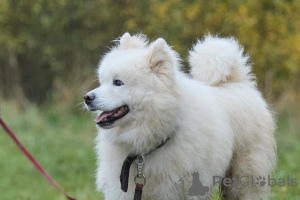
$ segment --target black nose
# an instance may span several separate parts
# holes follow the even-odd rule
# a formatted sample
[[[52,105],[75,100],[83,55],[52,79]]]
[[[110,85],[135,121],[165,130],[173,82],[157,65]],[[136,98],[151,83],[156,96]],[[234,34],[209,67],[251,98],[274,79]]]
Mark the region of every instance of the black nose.
[[[93,93],[86,93],[88,94],[84,95],[84,99],[86,104],[90,104],[95,98],[95,94]]]

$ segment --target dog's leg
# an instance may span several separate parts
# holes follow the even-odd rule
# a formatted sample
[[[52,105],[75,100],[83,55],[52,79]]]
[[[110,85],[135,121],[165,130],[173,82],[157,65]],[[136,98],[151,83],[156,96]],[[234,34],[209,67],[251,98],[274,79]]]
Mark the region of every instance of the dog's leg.
[[[233,180],[233,183],[228,187],[222,184],[221,185],[221,194],[223,199],[230,200],[261,200],[266,198],[270,192],[270,188],[267,184],[268,176],[272,174],[274,165],[276,158],[275,145],[275,141],[271,139],[266,141],[266,140],[261,143],[252,144],[249,148],[237,149],[235,151],[232,158],[230,167],[226,174],[226,178],[235,179],[236,183],[235,185]]]

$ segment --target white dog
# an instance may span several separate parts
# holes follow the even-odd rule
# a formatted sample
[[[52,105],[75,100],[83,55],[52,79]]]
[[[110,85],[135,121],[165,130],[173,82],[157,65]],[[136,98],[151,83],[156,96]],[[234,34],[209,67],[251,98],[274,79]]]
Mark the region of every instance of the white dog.
[[[137,174],[137,167],[135,162],[131,165],[129,174],[128,189],[122,185],[122,192],[120,180],[121,169],[124,161],[128,155],[133,155],[132,161],[138,156],[144,155],[143,167],[138,176],[138,182],[143,182],[142,200],[171,200],[194,199],[209,199],[214,186],[221,181],[215,178],[235,180],[230,184],[221,183],[221,196],[226,199],[263,199],[270,188],[248,183],[253,175],[254,180],[260,176],[268,177],[273,171],[276,161],[276,146],[274,138],[275,127],[273,118],[266,103],[256,87],[255,78],[251,73],[251,67],[248,63],[248,56],[243,56],[243,48],[232,38],[222,38],[206,36],[204,40],[198,42],[189,53],[189,60],[191,71],[190,77],[180,71],[180,59],[176,52],[161,37],[149,45],[145,36],[125,33],[118,42],[117,46],[104,56],[99,65],[98,73],[100,86],[85,95],[85,101],[88,108],[92,111],[98,111],[99,116],[95,120],[98,125],[99,132],[96,141],[96,149],[98,157],[97,182],[98,189],[102,191],[106,200],[133,200],[135,192],[135,186],[134,178]],[[191,175],[200,177],[201,184],[210,190],[204,194],[193,195],[184,190],[182,178],[190,172],[198,172]],[[123,184],[128,182],[122,174]],[[142,160],[142,156],[135,160]]]

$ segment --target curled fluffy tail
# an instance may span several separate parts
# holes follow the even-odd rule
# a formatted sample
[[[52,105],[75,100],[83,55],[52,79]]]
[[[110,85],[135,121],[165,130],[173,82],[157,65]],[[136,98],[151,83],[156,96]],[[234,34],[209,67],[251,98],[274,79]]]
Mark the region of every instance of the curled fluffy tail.
[[[250,84],[254,84],[254,77],[251,73],[251,66],[248,64],[249,56],[243,54],[243,49],[234,38],[220,38],[208,35],[202,41],[198,41],[189,52],[189,61],[191,68],[191,74],[193,78],[198,80],[208,85],[217,85],[221,83],[234,82],[244,82]]]

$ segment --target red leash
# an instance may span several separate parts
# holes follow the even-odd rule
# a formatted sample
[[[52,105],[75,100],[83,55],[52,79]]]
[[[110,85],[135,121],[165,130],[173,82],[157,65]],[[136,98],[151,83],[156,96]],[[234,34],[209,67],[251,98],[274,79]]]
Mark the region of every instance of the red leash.
[[[24,154],[30,161],[38,171],[41,175],[42,175],[55,187],[69,200],[77,200],[67,195],[64,191],[50,176],[41,166],[27,150],[21,143],[15,135],[8,127],[4,122],[0,116],[0,124],[6,132],[10,137],[16,144],[21,150]]]

